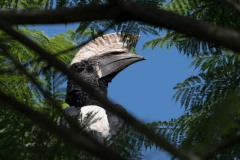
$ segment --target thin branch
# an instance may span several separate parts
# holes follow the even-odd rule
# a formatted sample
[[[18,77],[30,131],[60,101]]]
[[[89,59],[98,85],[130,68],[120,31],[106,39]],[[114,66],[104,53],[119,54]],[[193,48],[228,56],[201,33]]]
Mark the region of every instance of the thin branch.
[[[18,112],[24,115],[28,118],[33,122],[38,125],[43,129],[46,130],[62,139],[65,143],[69,143],[73,145],[79,149],[83,149],[91,153],[104,159],[123,159],[120,157],[108,148],[89,138],[76,132],[72,132],[69,130],[65,128],[57,126],[53,121],[49,119],[44,115],[36,111],[35,111],[25,104],[22,103],[0,91],[0,101],[4,103],[8,106],[8,108]]]
[[[234,51],[239,52],[240,50],[240,35],[238,32],[221,27],[216,26],[208,23],[199,21],[167,11],[148,6],[139,5],[128,3],[125,1],[120,5],[114,7],[110,5],[93,5],[89,6],[65,9],[49,10],[41,11],[37,10],[33,11],[4,11],[0,12],[0,19],[5,20],[13,24],[46,24],[67,23],[83,21],[104,20],[115,20],[119,22],[123,22],[131,20],[143,22],[154,26],[168,28],[184,34],[198,38],[202,40],[215,43],[218,45],[226,47]]]
[[[240,140],[240,136],[236,136],[229,138],[223,141],[223,142],[212,148],[205,154],[204,159],[208,159],[210,158],[217,153],[222,150],[232,146],[236,144],[239,144]]]
[[[97,100],[111,112],[112,112],[117,115],[123,119],[135,128],[136,130],[144,135],[150,140],[173,155],[180,158],[180,159],[195,160],[199,160],[200,158],[177,148],[173,145],[168,142],[164,137],[157,134],[151,129],[147,127],[146,126],[146,125],[138,120],[127,112],[118,112],[114,109],[116,108],[114,103],[108,100],[107,97],[101,94],[95,89],[91,87],[88,83],[83,80],[78,76],[71,70],[66,67],[67,66],[55,57],[55,56],[48,53],[41,47],[31,40],[29,39],[21,33],[20,33],[15,30],[8,24],[2,20],[1,22],[0,20],[0,29],[4,31],[14,38],[34,51],[39,54],[40,57],[48,62],[48,64],[54,67],[58,70],[62,72],[66,75],[71,79],[73,80],[92,96]]]
[[[227,5],[233,9],[240,14],[240,7],[239,3],[235,2],[237,1],[231,0],[216,0]]]

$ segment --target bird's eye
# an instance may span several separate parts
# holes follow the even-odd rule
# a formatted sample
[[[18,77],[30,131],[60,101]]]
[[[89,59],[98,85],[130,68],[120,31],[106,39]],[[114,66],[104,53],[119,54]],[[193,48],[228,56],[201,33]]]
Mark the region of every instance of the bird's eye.
[[[87,71],[91,73],[94,71],[94,67],[91,65],[87,67]]]
[[[112,52],[109,54],[114,55],[118,55],[122,53],[123,52]]]

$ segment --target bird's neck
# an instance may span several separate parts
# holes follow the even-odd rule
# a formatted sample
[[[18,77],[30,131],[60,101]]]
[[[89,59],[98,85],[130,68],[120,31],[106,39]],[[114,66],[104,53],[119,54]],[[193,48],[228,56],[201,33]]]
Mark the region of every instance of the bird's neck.
[[[69,80],[68,82],[67,91],[66,101],[70,106],[81,107],[89,105],[97,105],[101,106],[99,102],[93,97],[90,95],[84,90],[83,90],[81,86],[75,84],[73,81]],[[108,89],[109,78],[103,78],[105,79],[101,79],[94,83],[90,84],[93,87],[104,95],[107,96],[107,91],[108,93],[107,87]]]

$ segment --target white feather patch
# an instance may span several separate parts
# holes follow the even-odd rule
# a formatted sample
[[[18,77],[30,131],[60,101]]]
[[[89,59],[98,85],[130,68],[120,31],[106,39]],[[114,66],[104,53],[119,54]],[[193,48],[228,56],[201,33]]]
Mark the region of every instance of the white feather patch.
[[[88,129],[91,130],[95,131],[100,132],[103,137],[106,138],[109,136],[109,132],[110,128],[109,129],[109,124],[106,112],[104,109],[98,106],[94,105],[88,105],[90,106],[85,106],[80,109],[81,115],[79,120],[81,121],[85,121],[84,120],[89,114],[93,116],[89,123]]]
[[[123,37],[122,39],[121,33],[110,33],[112,34],[107,34],[99,37],[94,40],[91,41],[86,45],[81,48],[72,60],[71,65],[94,56],[100,55],[111,52],[126,52],[130,50],[130,49],[127,44],[123,42]],[[139,36],[136,36],[136,40],[138,40]]]

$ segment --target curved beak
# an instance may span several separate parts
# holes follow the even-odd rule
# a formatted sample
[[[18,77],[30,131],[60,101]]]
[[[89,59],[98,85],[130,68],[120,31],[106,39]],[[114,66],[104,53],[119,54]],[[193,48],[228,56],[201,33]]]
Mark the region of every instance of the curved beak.
[[[114,53],[109,53],[105,55],[99,59],[98,64],[99,69],[98,72],[99,78],[102,78],[110,75],[114,76],[118,74],[121,71],[130,65],[139,61],[145,60],[146,59],[142,56],[128,52],[112,52]]]

